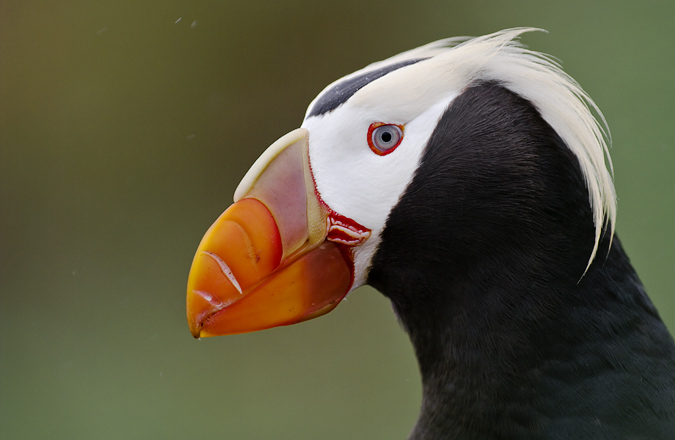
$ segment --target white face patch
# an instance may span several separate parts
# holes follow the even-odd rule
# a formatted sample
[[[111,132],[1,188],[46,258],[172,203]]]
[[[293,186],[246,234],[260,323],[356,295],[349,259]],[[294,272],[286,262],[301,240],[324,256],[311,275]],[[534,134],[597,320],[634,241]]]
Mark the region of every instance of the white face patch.
[[[349,218],[370,229],[373,233],[366,242],[354,248],[354,259],[355,269],[353,289],[365,284],[370,263],[380,241],[380,234],[391,210],[397,203],[412,179],[426,145],[444,111],[457,93],[446,96],[439,96],[437,102],[431,103],[420,113],[411,119],[397,118],[391,107],[380,109],[369,104],[368,108],[357,107],[349,101],[331,112],[321,115],[307,118],[301,126],[309,130],[309,155],[316,188],[324,202],[334,211]],[[374,153],[368,145],[368,127],[375,122],[404,125],[404,139],[392,153],[382,156]],[[401,105],[402,111],[407,106]]]
[[[335,82],[322,91],[309,106],[307,114],[311,114],[313,106],[342,83],[395,64],[417,60],[421,61],[393,70],[365,85],[336,107],[317,116],[307,116],[303,124],[310,132],[310,155],[319,192],[326,203],[335,211],[349,217],[372,230],[374,235],[356,250],[356,287],[365,281],[367,268],[379,242],[379,235],[391,209],[398,201],[418,165],[423,150],[440,116],[451,100],[472,83],[479,81],[494,81],[533,104],[542,117],[558,134],[578,160],[585,179],[595,226],[595,245],[589,257],[588,266],[593,261],[604,225],[609,226],[613,235],[616,212],[616,198],[610,170],[611,162],[608,151],[609,136],[601,113],[589,95],[548,56],[525,48],[517,41],[521,34],[537,29],[527,28],[514,28],[472,39],[457,38],[438,41],[373,64]],[[374,122],[405,125],[404,140],[393,153],[379,157],[368,150],[366,135],[367,128]],[[595,111],[601,121],[596,119],[591,110]]]

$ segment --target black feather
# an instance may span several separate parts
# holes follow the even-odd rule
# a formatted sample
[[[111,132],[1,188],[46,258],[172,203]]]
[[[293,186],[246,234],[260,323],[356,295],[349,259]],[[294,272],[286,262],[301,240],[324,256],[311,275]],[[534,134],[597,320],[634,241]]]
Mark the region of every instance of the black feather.
[[[359,90],[368,84],[394,71],[406,66],[415,64],[423,59],[414,59],[400,62],[385,66],[339,82],[329,89],[322,93],[321,97],[315,102],[307,116],[308,117],[321,115],[329,112],[337,108],[345,102]]]
[[[419,168],[398,204],[392,209],[382,234],[382,242],[373,259],[368,282],[389,297],[416,350],[423,379],[423,409],[411,439],[478,439],[675,438],[675,345],[644,290],[617,237],[602,236],[597,257],[584,275],[596,236],[587,192],[577,159],[530,103],[495,82],[473,84],[454,100],[440,120],[424,152]]]

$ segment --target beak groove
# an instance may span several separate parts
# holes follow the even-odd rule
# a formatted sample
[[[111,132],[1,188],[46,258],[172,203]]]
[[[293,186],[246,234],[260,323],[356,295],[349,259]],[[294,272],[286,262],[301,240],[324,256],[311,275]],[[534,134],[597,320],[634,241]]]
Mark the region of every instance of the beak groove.
[[[202,251],[203,254],[208,256],[212,258],[218,264],[221,269],[222,273],[227,277],[232,284],[240,294],[243,292],[239,283],[232,272],[232,270],[227,265],[219,256],[212,252],[208,251]]]
[[[315,187],[309,160],[309,132],[305,129],[298,129],[280,138],[251,167],[235,192],[235,203],[223,213],[208,230],[198,248],[189,274],[187,298],[187,318],[192,333],[195,338],[210,336],[241,333],[300,322],[322,315],[333,309],[346,295],[352,286],[354,269],[351,248],[366,241],[371,231],[354,221],[331,210],[321,199]]]

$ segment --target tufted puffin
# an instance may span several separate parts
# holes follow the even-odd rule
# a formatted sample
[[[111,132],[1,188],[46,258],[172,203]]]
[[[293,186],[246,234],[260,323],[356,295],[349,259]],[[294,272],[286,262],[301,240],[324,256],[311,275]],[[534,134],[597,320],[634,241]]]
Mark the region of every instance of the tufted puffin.
[[[529,28],[513,28],[477,38],[452,38],[438,41],[370,65],[330,84],[310,103],[302,125],[273,143],[252,166],[234,193],[234,202],[205,233],[194,258],[188,280],[187,317],[193,337],[235,334],[302,322],[330,312],[351,291],[367,283],[387,297],[414,347],[424,385],[421,412],[409,439],[675,439],[675,345],[615,234],[616,200],[608,151],[609,135],[602,114],[587,93],[548,56],[525,48],[518,40]]]

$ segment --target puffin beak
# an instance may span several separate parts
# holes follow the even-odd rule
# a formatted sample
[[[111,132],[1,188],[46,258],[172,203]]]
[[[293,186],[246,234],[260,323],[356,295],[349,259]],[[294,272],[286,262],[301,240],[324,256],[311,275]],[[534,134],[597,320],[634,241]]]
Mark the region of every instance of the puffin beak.
[[[365,241],[370,235],[370,231],[357,223],[332,211],[321,199],[315,188],[309,161],[308,149],[309,133],[307,129],[296,129],[281,138],[269,147],[246,174],[235,193],[235,202],[215,222],[205,234],[194,257],[188,280],[187,297],[187,319],[194,338],[250,332],[299,322],[323,315],[333,309],[348,294],[353,282],[353,262],[351,248]]]

